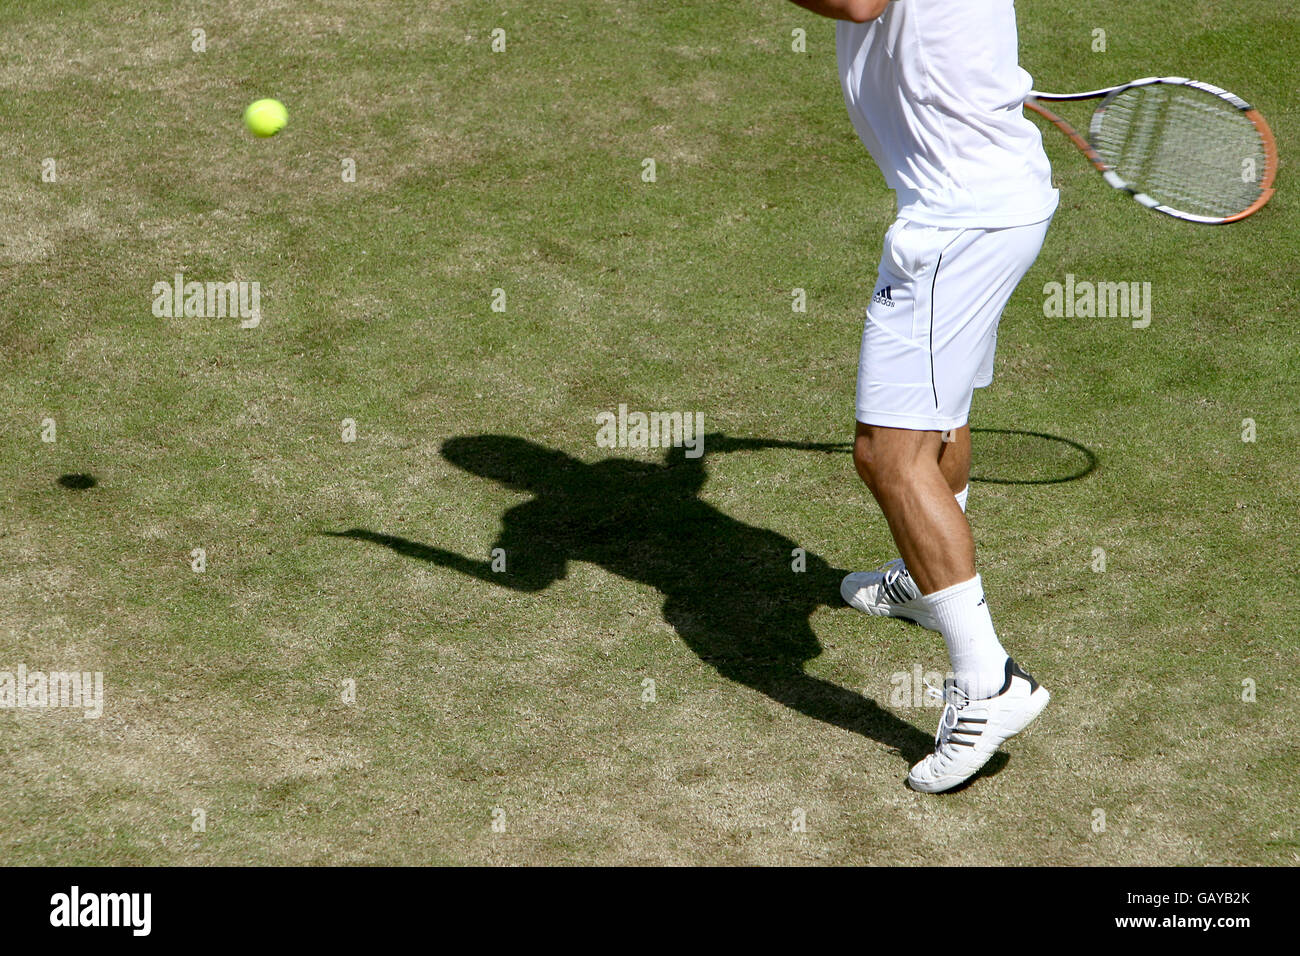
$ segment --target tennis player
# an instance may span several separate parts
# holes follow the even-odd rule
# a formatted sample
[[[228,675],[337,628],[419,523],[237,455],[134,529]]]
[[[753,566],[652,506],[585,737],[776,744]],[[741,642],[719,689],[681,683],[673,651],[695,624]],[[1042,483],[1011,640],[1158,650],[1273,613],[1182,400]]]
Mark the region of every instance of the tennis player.
[[[837,19],[837,54],[843,94],[854,128],[897,196],[897,218],[887,232],[861,345],[856,398],[855,466],[885,515],[901,557],[874,571],[848,574],[840,589],[847,603],[868,614],[908,618],[943,634],[954,675],[943,686],[944,708],[933,752],[911,768],[907,782],[920,791],[945,792],[972,777],[1006,739],[1023,730],[1044,709],[1050,694],[1008,656],[996,633],[975,560],[972,534],[964,513],[971,457],[968,417],[974,389],[991,384],[999,318],[1013,291],[1037,257],[1058,200],[1039,132],[1021,110],[1032,80],[1018,65],[1014,0],[793,0],[811,11]]]

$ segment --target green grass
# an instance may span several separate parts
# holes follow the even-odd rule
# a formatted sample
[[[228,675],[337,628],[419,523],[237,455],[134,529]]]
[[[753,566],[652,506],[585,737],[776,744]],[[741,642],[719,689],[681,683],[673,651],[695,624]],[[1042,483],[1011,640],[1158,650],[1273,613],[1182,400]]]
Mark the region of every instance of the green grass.
[[[848,439],[860,325],[893,201],[849,126],[837,86],[832,25],[779,0],[735,4],[555,2],[524,4],[236,0],[160,5],[49,1],[0,8],[0,342],[0,600],[5,668],[103,670],[108,702],[98,722],[62,710],[0,712],[0,850],[13,863],[1297,863],[1294,758],[1300,364],[1294,344],[1298,228],[1287,160],[1300,146],[1294,18],[1274,4],[1020,2],[1022,62],[1044,89],[1091,88],[1159,72],[1193,75],[1241,92],[1272,120],[1284,161],[1275,200],[1233,228],[1198,228],[1142,211],[1104,184],[1060,135],[1044,132],[1063,198],[1044,250],[1004,315],[996,386],[977,396],[973,425],[1061,436],[1094,452],[1099,466],[1076,482],[973,485],[970,513],[1002,640],[1055,694],[1042,719],[967,790],[938,799],[904,789],[906,766],[926,749],[938,711],[890,704],[892,673],[947,669],[937,634],[848,612],[834,594],[839,573],[891,557],[889,534],[844,454],[724,449],[664,469],[661,452],[598,449],[594,414],[612,408],[703,411],[709,432],[806,442]],[[1065,277],[1152,282],[1153,322],[1044,318],[1042,286]],[[181,271],[194,281],[259,281],[264,321],[153,317],[151,287]],[[976,435],[976,474],[992,479],[1050,479],[1079,463],[1061,444],[988,432]],[[291,123],[277,139],[256,142],[239,125],[243,105],[262,95],[284,99]],[[507,541],[507,573],[484,570],[497,539]],[[56,480],[91,473],[96,487],[71,491]],[[793,28],[808,30],[808,53],[790,52]],[[790,572],[792,548],[807,549],[808,572]],[[1107,30],[1108,53],[1090,53],[1093,28]],[[808,312],[791,313],[793,288],[807,289]],[[207,572],[189,569],[193,548],[207,549]],[[207,53],[191,52],[192,28],[206,30]],[[40,181],[44,158],[56,159],[57,183]],[[341,159],[356,160],[357,182],[341,181]]]

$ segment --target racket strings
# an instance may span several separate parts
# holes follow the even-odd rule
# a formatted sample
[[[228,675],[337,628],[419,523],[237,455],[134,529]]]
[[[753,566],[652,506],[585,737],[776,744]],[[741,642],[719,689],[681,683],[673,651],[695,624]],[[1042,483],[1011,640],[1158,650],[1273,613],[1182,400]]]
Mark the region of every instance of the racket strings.
[[[1181,87],[1150,86],[1127,90],[1110,99],[1099,112],[1093,131],[1093,144],[1105,160],[1133,190],[1147,194],[1159,204],[1197,215],[1226,217],[1247,208],[1260,197],[1267,158],[1259,132],[1252,121],[1238,108],[1214,95]]]

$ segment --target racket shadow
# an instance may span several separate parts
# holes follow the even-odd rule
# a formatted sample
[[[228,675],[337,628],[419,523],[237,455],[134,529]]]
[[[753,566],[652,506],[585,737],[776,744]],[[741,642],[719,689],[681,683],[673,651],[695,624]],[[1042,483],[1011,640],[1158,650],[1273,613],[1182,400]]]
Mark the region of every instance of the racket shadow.
[[[1047,433],[1020,429],[988,428],[971,428],[974,461],[979,465],[979,471],[972,473],[970,481],[988,484],[1019,485],[1043,485],[1064,483],[1084,479],[1099,466],[1098,456],[1090,448],[1075,440]],[[852,453],[852,442],[825,443],[732,438],[719,436],[719,440],[727,443],[720,450],[754,450],[772,448],[826,452]]]
[[[1085,478],[1099,466],[1098,457],[1090,448],[1074,440],[1046,433],[1018,429],[972,428],[973,461],[980,463],[979,473],[972,472],[970,481],[991,484],[1014,485],[1044,485],[1065,483]],[[1049,472],[1045,475],[1025,474],[1030,469]],[[1020,475],[1014,474],[1017,469],[1023,470]]]

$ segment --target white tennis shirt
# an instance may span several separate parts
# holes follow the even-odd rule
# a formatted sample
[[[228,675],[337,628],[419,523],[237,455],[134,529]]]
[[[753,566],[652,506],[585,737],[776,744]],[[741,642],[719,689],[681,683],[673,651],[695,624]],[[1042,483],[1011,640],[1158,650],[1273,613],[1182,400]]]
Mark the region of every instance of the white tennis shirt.
[[[1053,214],[1059,198],[1051,183],[1051,171],[1038,128],[1024,115],[1023,104],[1033,80],[1018,64],[1018,34],[1013,0],[894,0],[877,20],[863,24],[840,21],[837,28],[837,55],[843,92],[854,127],[897,196],[899,217],[932,226],[997,228],[1041,222]]]

